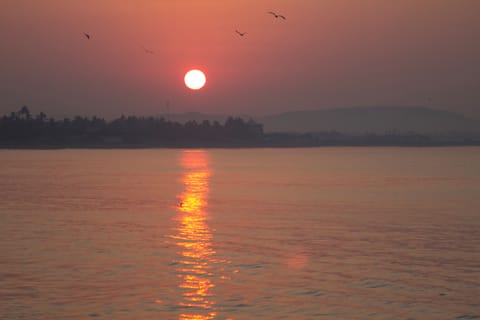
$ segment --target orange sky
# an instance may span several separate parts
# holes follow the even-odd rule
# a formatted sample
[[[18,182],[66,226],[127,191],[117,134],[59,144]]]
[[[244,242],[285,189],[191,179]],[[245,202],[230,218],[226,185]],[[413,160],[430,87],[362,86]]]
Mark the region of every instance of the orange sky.
[[[477,31],[480,27],[480,1],[474,0],[245,0],[239,1],[213,0],[0,0],[0,115],[27,104],[34,113],[42,111],[59,116],[78,114],[108,116],[127,114],[153,115],[165,112],[166,100],[170,101],[171,112],[185,112],[189,111],[255,115],[295,110],[374,105],[425,105],[480,116],[480,38]],[[193,66],[202,68],[207,74],[207,87],[195,93],[183,86],[183,72]],[[287,21],[276,20],[267,13],[270,9],[287,15]],[[145,54],[141,46],[156,51],[156,55]],[[235,29],[248,32],[242,39],[235,33]],[[91,41],[84,38],[83,31],[92,34]]]

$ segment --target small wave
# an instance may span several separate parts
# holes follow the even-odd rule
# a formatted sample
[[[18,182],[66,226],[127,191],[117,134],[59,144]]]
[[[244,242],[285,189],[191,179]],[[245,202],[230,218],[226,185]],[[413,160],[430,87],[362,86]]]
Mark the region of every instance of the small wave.
[[[298,295],[304,296],[302,295],[309,296],[321,296],[325,295],[325,293],[320,291],[321,290],[307,290],[303,291],[299,291],[293,294]]]
[[[362,286],[368,288],[379,288],[390,287],[391,285],[387,283],[380,281],[376,281],[372,280],[370,281],[366,281],[362,283]]]
[[[244,268],[254,269],[258,268],[262,268],[264,267],[260,264],[238,264],[236,265],[235,266],[235,267]]]

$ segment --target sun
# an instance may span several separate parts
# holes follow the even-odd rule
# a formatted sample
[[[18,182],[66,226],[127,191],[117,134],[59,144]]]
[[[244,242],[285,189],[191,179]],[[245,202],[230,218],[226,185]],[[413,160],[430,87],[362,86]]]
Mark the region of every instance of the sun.
[[[188,71],[185,75],[184,80],[185,84],[188,88],[194,90],[198,90],[205,86],[206,81],[206,77],[204,73],[201,71],[197,69],[193,69]]]

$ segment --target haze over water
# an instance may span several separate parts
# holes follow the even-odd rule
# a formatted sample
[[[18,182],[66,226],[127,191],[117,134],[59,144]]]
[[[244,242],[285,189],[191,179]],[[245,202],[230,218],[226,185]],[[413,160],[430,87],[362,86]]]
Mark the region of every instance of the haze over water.
[[[352,148],[193,150],[74,150],[38,151],[0,150],[0,319],[390,319],[473,319],[480,316],[480,232],[480,148]]]

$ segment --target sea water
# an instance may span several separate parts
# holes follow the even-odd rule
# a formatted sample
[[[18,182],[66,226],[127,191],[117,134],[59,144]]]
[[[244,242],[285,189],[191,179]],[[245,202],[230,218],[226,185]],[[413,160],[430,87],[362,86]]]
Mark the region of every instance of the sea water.
[[[480,147],[433,148],[344,148],[278,149],[216,149],[194,150],[167,149],[117,150],[0,150],[0,319],[361,319],[474,319],[480,316]]]

